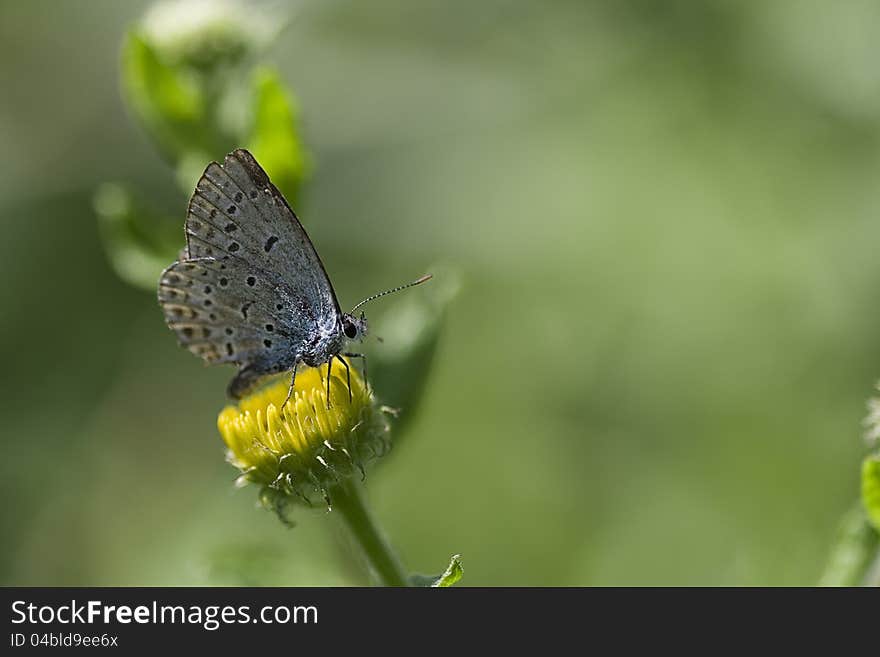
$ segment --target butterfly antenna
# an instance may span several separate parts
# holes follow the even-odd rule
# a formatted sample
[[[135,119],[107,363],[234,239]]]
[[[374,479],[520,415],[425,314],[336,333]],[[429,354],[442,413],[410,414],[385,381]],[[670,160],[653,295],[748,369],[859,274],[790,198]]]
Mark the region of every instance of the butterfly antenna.
[[[351,313],[352,314],[360,307],[369,302],[384,296],[401,291],[408,288],[424,283],[432,278],[432,274],[427,274],[414,281],[398,287],[373,295],[361,301],[352,308]]]

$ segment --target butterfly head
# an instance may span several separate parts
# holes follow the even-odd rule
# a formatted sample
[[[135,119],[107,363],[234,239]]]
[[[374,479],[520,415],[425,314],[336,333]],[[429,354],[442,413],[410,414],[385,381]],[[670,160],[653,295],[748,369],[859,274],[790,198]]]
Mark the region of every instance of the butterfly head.
[[[362,340],[366,337],[368,330],[368,326],[366,318],[362,310],[358,318],[354,314],[358,308],[371,301],[425,282],[433,278],[429,273],[412,282],[371,296],[364,299],[354,306],[351,312],[342,314],[342,327],[345,337],[350,340]]]
[[[360,313],[360,318],[348,313],[344,313],[342,319],[342,326],[345,337],[349,340],[358,340],[362,341],[366,336],[368,332],[368,324],[364,313]]]

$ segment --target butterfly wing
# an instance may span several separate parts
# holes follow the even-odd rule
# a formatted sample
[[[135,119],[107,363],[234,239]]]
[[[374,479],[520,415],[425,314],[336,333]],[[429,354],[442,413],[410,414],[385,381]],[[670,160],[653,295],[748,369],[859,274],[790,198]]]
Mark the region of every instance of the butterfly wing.
[[[243,149],[238,149],[226,157],[223,167],[214,162],[208,166],[199,181],[189,206],[186,227],[188,258],[206,257],[238,258],[261,270],[276,283],[284,287],[290,297],[296,300],[301,312],[314,315],[314,321],[326,328],[334,327],[341,313],[335,293],[321,261],[312,243],[292,209],[250,153]]]
[[[259,365],[268,373],[285,369],[295,361],[296,347],[301,337],[283,310],[282,296],[276,295],[270,283],[239,259],[221,260],[209,257],[175,262],[164,271],[160,279],[158,297],[168,325],[177,335],[179,343],[210,364],[231,363],[241,366]]]
[[[159,286],[159,298],[168,326],[174,330],[180,343],[209,363],[234,363],[241,370],[230,386],[230,394],[237,397],[247,391],[261,376],[290,369],[298,362],[306,346],[318,336],[338,327],[340,312],[333,288],[313,245],[289,205],[248,151],[238,150],[226,157],[223,167],[214,162],[207,167],[190,202],[186,223],[187,244],[182,259],[163,271]]]

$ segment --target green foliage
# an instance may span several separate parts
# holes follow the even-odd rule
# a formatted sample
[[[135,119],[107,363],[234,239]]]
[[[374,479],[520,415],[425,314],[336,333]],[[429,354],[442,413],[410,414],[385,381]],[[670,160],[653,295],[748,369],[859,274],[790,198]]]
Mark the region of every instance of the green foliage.
[[[276,70],[263,66],[253,73],[253,124],[247,142],[253,154],[270,175],[274,183],[289,201],[298,198],[300,185],[309,170],[309,158],[297,134],[296,107],[291,94],[285,88]]]
[[[875,531],[880,532],[880,454],[874,454],[865,458],[862,463],[861,480],[861,493],[862,503],[868,518]]]
[[[837,539],[819,584],[823,586],[853,586],[861,584],[869,567],[877,552],[880,541],[878,534],[870,524],[862,508],[854,508],[844,517],[839,528]]]
[[[183,29],[176,29],[174,12],[147,18],[126,33],[121,54],[121,84],[126,104],[132,116],[173,168],[182,194],[189,196],[206,164],[241,146],[251,149],[288,200],[294,205],[309,168],[309,157],[297,132],[295,100],[276,70],[258,62],[255,57],[272,33],[264,21],[247,20],[224,5]],[[103,242],[112,265],[123,280],[152,292],[161,269],[172,262],[183,241],[182,218],[178,221],[172,249],[169,245],[163,221],[156,210],[141,203],[136,210],[99,212]],[[106,205],[96,196],[95,207]]]
[[[176,161],[184,154],[195,151],[204,154],[210,153],[216,149],[217,134],[209,128],[207,100],[203,86],[195,73],[181,66],[173,66],[163,61],[156,50],[139,30],[133,28],[126,36],[122,51],[122,83],[125,99],[134,117],[154,140],[164,155]]]
[[[820,583],[824,585],[850,586],[859,584],[880,585],[880,582],[870,580],[876,579],[880,574],[877,569],[880,564],[880,452],[875,452],[863,458],[861,470],[861,504],[846,515],[842,523],[839,535]],[[869,401],[870,414],[867,420],[869,444],[876,444],[876,439],[880,407],[876,398]]]
[[[440,575],[428,576],[416,574],[410,576],[410,580],[413,586],[420,587],[430,587],[441,588],[450,587],[456,584],[463,576],[463,568],[461,562],[461,555],[456,554],[452,556],[449,564],[444,573]]]
[[[402,295],[379,321],[373,332],[383,338],[384,346],[370,361],[370,378],[381,400],[393,408],[398,408],[402,411],[395,425],[396,437],[419,403],[442,331],[447,309],[458,293],[460,286],[460,275],[450,268],[438,266],[428,270],[434,275],[434,279],[422,287],[417,294]]]
[[[180,240],[179,222],[165,217],[159,217],[137,200],[129,190],[118,184],[106,183],[96,191],[93,204],[99,220],[99,233],[112,267],[120,278],[134,286],[152,290],[162,270],[175,259]]]

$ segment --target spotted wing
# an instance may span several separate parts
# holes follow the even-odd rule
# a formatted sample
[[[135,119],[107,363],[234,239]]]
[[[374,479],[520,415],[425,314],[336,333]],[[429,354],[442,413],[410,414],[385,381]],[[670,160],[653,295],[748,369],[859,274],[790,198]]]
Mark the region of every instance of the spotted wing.
[[[292,326],[283,295],[278,295],[273,284],[262,276],[260,272],[238,259],[200,258],[172,263],[160,277],[158,296],[168,326],[176,333],[179,343],[210,364],[231,363],[267,374],[291,368],[296,361],[298,348],[303,339],[297,326]]]
[[[296,314],[303,324],[302,331],[331,330],[336,327],[341,314],[335,293],[316,250],[292,209],[248,150],[239,149],[228,155],[222,166],[214,162],[208,166],[199,181],[189,206],[186,224],[187,252],[189,258],[211,257],[244,261],[250,268],[260,271],[264,279],[279,286],[296,308]]]

